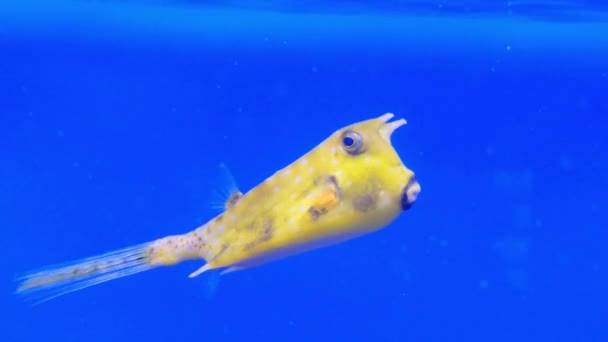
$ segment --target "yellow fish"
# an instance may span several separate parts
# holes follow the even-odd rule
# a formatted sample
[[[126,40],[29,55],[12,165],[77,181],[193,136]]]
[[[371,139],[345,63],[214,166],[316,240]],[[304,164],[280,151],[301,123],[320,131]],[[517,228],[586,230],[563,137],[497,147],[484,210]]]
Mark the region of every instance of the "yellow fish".
[[[189,276],[194,277],[206,271],[222,268],[221,274],[257,266],[275,260],[341,242],[383,228],[412,206],[421,189],[412,171],[405,166],[392,146],[391,136],[395,130],[407,122],[403,119],[388,122],[395,115],[388,113],[382,116],[353,124],[338,130],[309,152],[244,194],[235,189],[229,197],[223,212],[198,228],[186,234],[169,236],[153,241],[85,259],[73,261],[24,274],[17,292],[43,301],[97,284],[161,266],[170,266],[187,260],[202,259],[207,263]]]

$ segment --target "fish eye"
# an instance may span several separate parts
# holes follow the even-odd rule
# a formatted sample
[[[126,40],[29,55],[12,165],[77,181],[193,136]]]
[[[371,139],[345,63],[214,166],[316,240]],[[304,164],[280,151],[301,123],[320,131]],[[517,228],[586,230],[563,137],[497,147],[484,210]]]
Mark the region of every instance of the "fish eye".
[[[361,135],[359,133],[352,131],[346,131],[342,136],[342,143],[344,150],[350,154],[358,154],[361,150],[363,144]]]

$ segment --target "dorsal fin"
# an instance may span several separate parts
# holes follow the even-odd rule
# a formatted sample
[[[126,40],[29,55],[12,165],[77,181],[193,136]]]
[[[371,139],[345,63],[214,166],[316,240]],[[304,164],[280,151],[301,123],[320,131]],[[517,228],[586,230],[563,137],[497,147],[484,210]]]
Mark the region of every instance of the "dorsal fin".
[[[228,199],[225,203],[225,209],[229,209],[230,208],[239,201],[242,196],[243,196],[242,192],[238,191],[231,193]]]
[[[226,210],[234,205],[244,194],[239,190],[235,180],[226,164],[220,162],[218,169],[218,177],[212,180],[213,196],[212,207],[216,209]]]

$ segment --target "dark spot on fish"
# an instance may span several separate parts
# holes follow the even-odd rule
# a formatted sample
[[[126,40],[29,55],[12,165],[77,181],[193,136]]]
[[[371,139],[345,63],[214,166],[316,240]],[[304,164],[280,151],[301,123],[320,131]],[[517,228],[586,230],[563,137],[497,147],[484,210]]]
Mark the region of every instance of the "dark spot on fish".
[[[353,202],[353,206],[356,211],[362,212],[366,212],[375,208],[376,204],[376,200],[374,195],[370,194],[365,195],[361,196],[355,198]]]
[[[220,223],[223,219],[223,215],[224,214],[220,215],[216,218],[215,222],[218,223]]]
[[[226,209],[230,208],[236,204],[243,196],[243,194],[242,193],[237,191],[238,192],[233,192],[226,203]]]
[[[313,221],[314,221],[318,220],[320,216],[325,214],[328,212],[327,208],[324,208],[318,209],[314,207],[310,207],[308,211],[311,216]]]
[[[313,221],[317,221],[321,214],[321,212],[319,210],[314,207],[310,207],[308,211],[311,216]]]
[[[214,258],[215,259],[222,255],[228,248],[228,245],[226,244],[222,244],[221,248]]]
[[[338,183],[336,176],[332,175],[324,175],[316,178],[314,182],[315,187],[316,186],[321,185],[328,185],[334,188],[337,196],[339,199],[342,195],[342,190]]]
[[[329,184],[336,188],[339,192],[341,190],[336,177],[333,175],[321,175],[323,176],[316,177],[313,183],[315,186],[325,184]]]
[[[328,179],[332,183],[336,190],[336,194],[339,200],[340,197],[341,199],[342,193],[342,191],[338,183],[337,179],[334,175],[330,175]]]
[[[273,223],[272,219],[270,219],[264,223],[263,228],[263,241],[265,241],[269,240],[272,236]]]
[[[226,252],[229,246],[228,244],[224,243],[223,245],[222,243],[221,249],[209,260],[207,260],[207,262],[211,262],[215,260],[221,256],[222,254]]]
[[[202,236],[198,235],[195,236],[197,236],[198,246],[201,247],[206,245],[206,243],[204,241]]]
[[[244,249],[247,250],[251,249],[259,244],[269,240],[272,238],[274,225],[273,223],[273,219],[271,218],[264,222],[260,230],[260,236],[255,240],[245,245]]]

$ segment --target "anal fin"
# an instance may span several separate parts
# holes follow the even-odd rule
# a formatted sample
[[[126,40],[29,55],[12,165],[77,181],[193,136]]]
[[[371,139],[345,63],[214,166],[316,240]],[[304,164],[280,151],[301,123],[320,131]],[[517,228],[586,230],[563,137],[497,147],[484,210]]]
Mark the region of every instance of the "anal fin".
[[[232,266],[220,272],[220,275],[223,275],[231,273],[242,270],[246,269],[249,267],[241,266]]]
[[[209,264],[205,264],[205,265],[201,267],[194,272],[189,275],[189,278],[193,278],[203,273],[212,269],[212,268]]]
[[[189,275],[189,278],[194,278],[207,271],[215,269],[208,264],[205,264],[205,265],[201,267]],[[223,270],[218,274],[223,275],[230,273],[242,270],[249,268],[245,266],[232,266]]]

